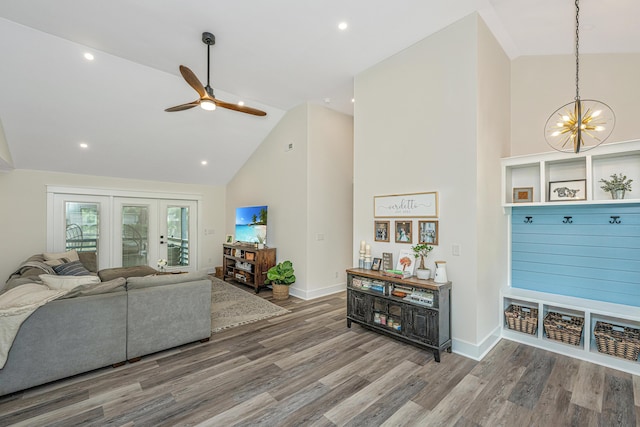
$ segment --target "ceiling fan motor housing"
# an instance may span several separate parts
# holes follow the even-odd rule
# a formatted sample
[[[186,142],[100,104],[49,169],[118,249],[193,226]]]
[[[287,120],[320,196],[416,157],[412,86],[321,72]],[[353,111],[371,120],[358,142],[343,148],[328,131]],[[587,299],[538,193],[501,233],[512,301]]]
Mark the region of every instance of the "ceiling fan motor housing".
[[[215,37],[212,33],[208,32],[203,32],[202,37],[202,42],[210,46],[215,44]]]

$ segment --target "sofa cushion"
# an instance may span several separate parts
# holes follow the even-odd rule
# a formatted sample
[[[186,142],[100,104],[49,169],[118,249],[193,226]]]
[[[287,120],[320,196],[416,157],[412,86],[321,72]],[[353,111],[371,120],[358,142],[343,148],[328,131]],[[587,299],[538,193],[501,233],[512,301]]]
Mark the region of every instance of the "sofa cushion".
[[[76,287],[60,299],[71,298],[79,296],[87,296],[107,293],[112,292],[123,291],[125,290],[126,280],[125,278],[118,278],[105,282],[83,284]]]
[[[43,256],[45,261],[49,261],[61,259],[63,258],[68,259],[68,262],[73,261],[79,261],[78,252],[74,249],[69,251],[57,253],[44,253]]]
[[[188,282],[200,280],[209,278],[206,270],[201,271],[179,274],[170,274],[154,275],[142,277],[131,277],[127,279],[127,289],[140,289],[171,284]]]
[[[44,274],[39,276],[44,284],[51,289],[56,289],[73,290],[75,287],[87,284],[96,284],[100,283],[100,278],[92,275],[86,276],[61,276]]]
[[[147,266],[135,266],[131,267],[125,267],[113,268],[105,269],[98,271],[98,275],[102,281],[109,281],[119,277],[127,278],[132,277],[139,277],[157,273],[157,271],[151,267]]]
[[[53,266],[54,271],[59,275],[64,276],[84,276],[89,275],[92,273],[86,269],[80,261],[74,261],[55,266]]]

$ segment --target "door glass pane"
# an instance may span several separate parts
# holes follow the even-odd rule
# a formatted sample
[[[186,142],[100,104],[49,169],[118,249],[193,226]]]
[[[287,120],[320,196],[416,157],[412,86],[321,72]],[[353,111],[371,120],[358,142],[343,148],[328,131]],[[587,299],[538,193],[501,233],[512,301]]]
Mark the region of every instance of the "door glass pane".
[[[140,265],[148,265],[147,252],[148,248],[149,208],[146,206],[123,206],[122,211],[122,266],[125,267]]]
[[[65,203],[66,230],[65,249],[70,250],[74,249],[80,252],[98,252],[99,226],[99,205],[96,203],[70,202]]]
[[[189,207],[167,207],[167,232],[168,236],[167,243],[167,248],[168,252],[167,256],[168,266],[189,266]]]

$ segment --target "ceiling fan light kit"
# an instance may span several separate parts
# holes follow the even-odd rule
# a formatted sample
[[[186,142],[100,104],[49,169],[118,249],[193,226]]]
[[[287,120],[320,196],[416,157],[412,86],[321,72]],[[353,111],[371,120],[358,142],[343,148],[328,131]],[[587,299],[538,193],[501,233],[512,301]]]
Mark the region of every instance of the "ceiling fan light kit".
[[[181,74],[185,80],[198,94],[201,97],[195,101],[188,103],[179,105],[165,109],[166,112],[174,112],[181,111],[195,107],[199,105],[204,110],[212,111],[219,107],[241,112],[257,116],[266,116],[266,112],[253,108],[241,105],[225,102],[215,98],[213,89],[210,85],[210,47],[215,44],[215,36],[211,33],[205,31],[202,35],[202,42],[207,45],[207,84],[205,88],[193,72],[187,67],[181,64],[179,68]]]
[[[611,134],[615,125],[615,115],[612,109],[606,104],[600,101],[591,99],[581,100],[579,92],[579,0],[575,0],[576,14],[575,46],[576,68],[576,95],[573,102],[564,105],[552,113],[545,125],[545,138],[547,142],[553,149],[563,152],[572,152],[577,153],[591,149],[603,143]]]

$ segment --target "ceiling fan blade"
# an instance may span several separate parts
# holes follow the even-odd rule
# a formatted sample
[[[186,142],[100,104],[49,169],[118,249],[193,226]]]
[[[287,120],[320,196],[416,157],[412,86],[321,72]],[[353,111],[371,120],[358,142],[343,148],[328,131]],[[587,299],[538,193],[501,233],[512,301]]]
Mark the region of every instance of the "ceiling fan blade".
[[[213,98],[214,103],[219,107],[225,108],[241,112],[258,116],[266,116],[267,113],[265,112],[251,107],[243,106],[226,102]]]
[[[186,66],[180,65],[180,71],[183,77],[188,84],[199,94],[201,98],[205,97],[206,93],[205,88],[193,72]]]
[[[165,112],[173,112],[186,110],[197,106],[200,104],[200,100],[197,100],[192,102],[172,107],[165,109]]]

